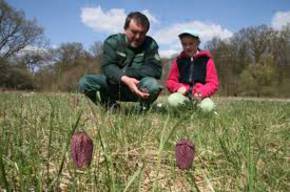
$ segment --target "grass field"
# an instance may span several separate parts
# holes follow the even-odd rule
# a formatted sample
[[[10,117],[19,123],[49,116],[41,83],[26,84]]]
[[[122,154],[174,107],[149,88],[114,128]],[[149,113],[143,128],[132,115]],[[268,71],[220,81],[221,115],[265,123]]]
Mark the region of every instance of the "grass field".
[[[112,114],[107,112],[99,106],[92,105],[84,96],[78,94],[0,93],[0,191],[132,191],[218,191],[222,192],[233,191],[289,191],[290,187],[290,102],[283,101],[250,99],[246,100],[235,100],[227,98],[212,98],[217,104],[217,115],[191,111],[187,110],[179,111],[166,108],[155,108],[144,114],[132,113],[133,104],[121,104],[122,111]],[[71,160],[69,143],[72,133],[75,129],[86,131],[94,141],[93,161],[87,169],[79,170],[75,168]],[[193,168],[184,172],[177,168],[175,160],[175,143],[183,137],[192,140],[197,148]]]

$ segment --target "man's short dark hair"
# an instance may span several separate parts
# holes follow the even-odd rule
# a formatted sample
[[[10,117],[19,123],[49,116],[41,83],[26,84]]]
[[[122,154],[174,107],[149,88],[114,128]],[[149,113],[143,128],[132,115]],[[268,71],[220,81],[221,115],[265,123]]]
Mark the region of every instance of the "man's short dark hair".
[[[150,23],[148,18],[143,14],[139,12],[133,12],[129,13],[127,17],[124,25],[124,29],[126,30],[128,28],[131,21],[132,20],[133,20],[139,24],[145,27],[147,33],[147,31],[148,31],[150,27]]]

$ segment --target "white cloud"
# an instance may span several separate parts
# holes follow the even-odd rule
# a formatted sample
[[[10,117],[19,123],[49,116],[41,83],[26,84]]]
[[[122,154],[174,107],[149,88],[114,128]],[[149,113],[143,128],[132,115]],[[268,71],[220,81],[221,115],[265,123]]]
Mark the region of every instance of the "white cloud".
[[[123,31],[123,26],[127,15],[124,9],[118,9],[116,8],[105,11],[99,6],[97,7],[86,7],[81,9],[81,19],[84,24],[91,28],[95,31],[100,32],[112,33],[121,32]],[[155,16],[151,14],[149,10],[143,10],[142,13],[146,15],[152,24],[153,23],[158,23],[158,21]]]
[[[218,37],[222,39],[225,39],[230,37],[234,34],[230,30],[226,29],[219,25],[210,23],[206,23],[199,21],[191,21],[189,22],[175,24],[169,27],[163,28],[159,30],[154,33],[154,37],[159,44],[161,48],[160,51],[161,56],[171,56],[169,55],[161,55],[166,53],[170,54],[175,52],[176,53],[180,52],[181,50],[180,41],[179,43],[178,35],[182,30],[187,29],[193,29],[197,31],[200,35],[201,42],[205,42],[210,40],[214,37]]]
[[[183,31],[181,30],[188,29],[192,29],[196,30],[200,34],[200,38],[202,42],[204,42],[210,40],[214,37],[218,37],[222,39],[224,39],[232,36],[233,34],[232,32],[227,29],[223,29],[222,26],[215,24],[208,24],[198,21],[193,21],[191,22],[183,23],[179,24],[175,24],[172,26],[164,28],[155,32],[155,37],[158,42],[162,44],[171,44],[176,41],[178,40],[178,34]]]
[[[146,9],[146,10],[141,11],[143,14],[147,16],[151,24],[152,23],[159,23],[159,22],[155,16],[149,12],[150,11]]]
[[[162,58],[169,58],[174,55],[178,53],[179,52],[175,49],[163,49],[165,50],[160,50],[159,53]]]
[[[100,6],[94,8],[92,7],[86,7],[81,9],[81,19],[84,24],[88,26],[94,30],[98,32],[106,32],[110,33],[121,32],[123,28],[122,27],[126,17],[126,13],[125,13],[124,9],[111,9],[106,12],[104,12]]]
[[[290,24],[290,11],[286,12],[279,12],[275,13],[274,17],[272,19],[272,26],[273,28],[278,30],[282,29],[282,27],[288,24]]]
[[[178,38],[178,34],[184,29],[194,29],[199,31],[201,40],[203,42],[210,40],[214,37],[218,37],[224,39],[232,36],[233,34],[230,30],[226,29],[219,25],[210,23],[206,23],[199,21],[193,21],[175,24],[170,26],[161,28],[158,31],[154,30],[154,24],[161,24],[158,20],[148,9],[140,11],[147,16],[153,26],[148,34],[154,37],[154,38],[160,46],[160,55],[168,57],[181,51],[180,43]],[[81,9],[81,19],[84,24],[92,29],[97,32],[104,32],[109,34],[123,31],[123,26],[125,19],[127,15],[126,10],[122,9],[115,8],[107,10],[103,10],[101,6],[95,7],[86,7]]]
[[[43,54],[48,51],[47,50],[46,48],[39,47],[28,45],[25,47],[16,54],[19,56],[20,56],[31,53],[32,54],[38,54],[36,53],[40,54]]]

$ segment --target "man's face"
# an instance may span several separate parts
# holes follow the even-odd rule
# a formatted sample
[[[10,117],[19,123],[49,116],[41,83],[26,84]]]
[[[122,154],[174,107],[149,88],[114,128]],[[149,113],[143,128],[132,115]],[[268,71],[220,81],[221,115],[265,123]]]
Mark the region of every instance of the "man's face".
[[[142,45],[145,39],[146,35],[147,32],[145,27],[138,23],[134,21],[136,20],[131,20],[127,29],[125,29],[125,33],[128,39],[130,46],[136,48]]]
[[[181,38],[181,42],[183,49],[183,50],[189,57],[193,56],[196,52],[198,47],[199,42],[198,39],[188,36],[185,36]]]

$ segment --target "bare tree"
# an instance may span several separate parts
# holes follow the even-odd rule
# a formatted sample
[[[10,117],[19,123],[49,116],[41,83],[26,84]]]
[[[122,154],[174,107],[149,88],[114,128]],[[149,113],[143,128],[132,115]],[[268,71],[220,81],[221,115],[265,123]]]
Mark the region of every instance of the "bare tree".
[[[232,38],[225,40],[214,39],[208,43],[207,47],[213,51],[216,65],[221,83],[221,88],[222,94],[229,95],[239,95],[240,93],[258,96],[265,95],[273,95],[275,88],[275,80],[278,77],[272,74],[277,73],[276,66],[275,67],[277,60],[273,59],[272,50],[273,50],[274,40],[278,33],[266,25],[262,25],[260,26],[245,28],[234,34]],[[281,43],[277,43],[277,45],[281,45]],[[254,90],[258,88],[262,90]]]
[[[243,29],[239,32],[242,41],[247,44],[247,46],[251,52],[251,54],[254,60],[253,63],[258,63],[263,55],[264,54],[269,54],[271,51],[271,49],[273,42],[274,37],[276,33],[273,29],[265,25],[261,25],[256,27],[251,27]]]
[[[102,49],[103,45],[102,42],[97,42],[99,41],[95,42],[94,42],[92,46],[91,46],[89,50],[93,57],[98,58],[102,55]]]
[[[24,48],[28,45],[34,45],[42,42],[43,38],[43,29],[39,26],[37,24],[35,20],[30,21],[26,19],[24,13],[21,11],[16,10],[9,6],[4,0],[0,0],[0,57],[7,58]]]

